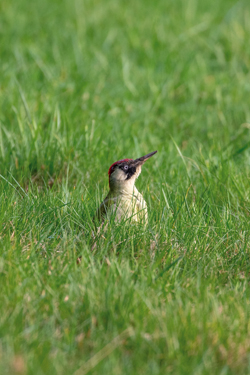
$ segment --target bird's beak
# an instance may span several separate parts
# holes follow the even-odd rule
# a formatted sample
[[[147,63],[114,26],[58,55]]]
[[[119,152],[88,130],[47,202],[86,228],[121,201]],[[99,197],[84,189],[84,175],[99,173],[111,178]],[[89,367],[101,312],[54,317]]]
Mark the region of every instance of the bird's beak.
[[[141,165],[143,165],[146,160],[147,160],[155,154],[157,153],[157,151],[153,151],[155,152],[152,152],[146,155],[134,160],[133,164],[136,166]]]

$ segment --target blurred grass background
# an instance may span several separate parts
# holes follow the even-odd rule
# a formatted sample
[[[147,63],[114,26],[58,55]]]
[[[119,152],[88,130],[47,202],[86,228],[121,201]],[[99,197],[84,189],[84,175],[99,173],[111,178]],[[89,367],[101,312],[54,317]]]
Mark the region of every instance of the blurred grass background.
[[[1,292],[0,297],[0,374],[72,374],[78,370],[77,374],[250,374],[249,297],[249,274],[250,108],[249,103],[250,79],[250,11],[247,1],[200,2],[196,0],[154,1],[74,0],[51,1],[2,0],[0,6],[1,57],[0,72],[0,267]],[[145,165],[137,184],[149,205],[149,226],[145,232],[138,228],[110,228],[105,238],[99,237],[96,250],[92,251],[92,216],[108,189],[108,168],[115,161],[125,157],[135,158],[157,149],[159,153]],[[75,261],[80,254],[83,258],[79,266]]]

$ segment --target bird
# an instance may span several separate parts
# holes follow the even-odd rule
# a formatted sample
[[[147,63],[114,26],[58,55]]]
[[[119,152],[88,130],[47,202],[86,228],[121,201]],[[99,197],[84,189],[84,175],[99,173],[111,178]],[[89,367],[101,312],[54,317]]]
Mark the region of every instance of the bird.
[[[108,171],[109,181],[109,193],[103,201],[97,211],[94,217],[94,221],[104,222],[106,218],[110,220],[113,218],[115,223],[119,223],[123,221],[129,220],[136,222],[147,224],[148,220],[147,205],[144,199],[135,186],[135,182],[141,172],[141,168],[144,163],[158,151],[154,151],[135,160],[131,159],[124,159],[117,161],[111,165]]]

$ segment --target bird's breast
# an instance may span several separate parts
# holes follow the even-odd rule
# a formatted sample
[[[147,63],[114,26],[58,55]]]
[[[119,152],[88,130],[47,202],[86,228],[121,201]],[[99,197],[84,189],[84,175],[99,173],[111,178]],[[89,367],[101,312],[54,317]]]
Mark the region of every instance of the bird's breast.
[[[147,206],[145,201],[140,193],[137,191],[132,194],[121,193],[123,194],[109,194],[105,199],[103,203],[105,209],[106,215],[115,215],[115,220],[120,221],[123,219],[127,219],[131,218],[134,221],[139,222],[143,221],[147,222]]]

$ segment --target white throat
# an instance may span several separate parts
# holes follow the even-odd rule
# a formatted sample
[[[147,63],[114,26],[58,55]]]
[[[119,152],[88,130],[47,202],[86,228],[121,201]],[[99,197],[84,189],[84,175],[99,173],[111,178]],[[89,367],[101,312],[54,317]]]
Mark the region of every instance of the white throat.
[[[130,178],[129,180],[119,181],[110,180],[110,190],[112,193],[125,194],[132,195],[135,190],[136,190],[135,183],[135,178]]]
[[[135,174],[131,177],[128,179],[126,179],[126,175],[123,171],[118,168],[111,174],[110,179],[110,190],[112,194],[121,194],[132,195],[136,192],[138,192],[135,186],[135,182],[138,176],[140,175],[141,171],[141,167],[138,167]]]

